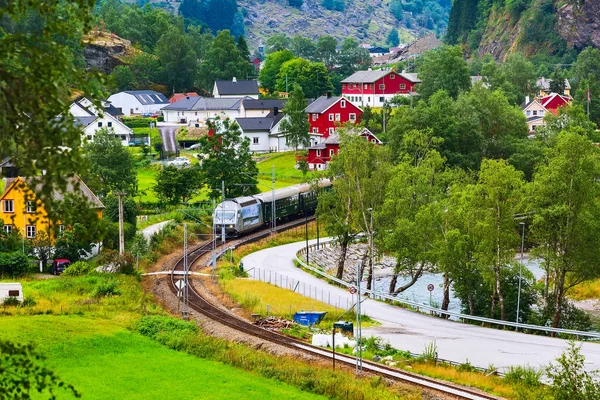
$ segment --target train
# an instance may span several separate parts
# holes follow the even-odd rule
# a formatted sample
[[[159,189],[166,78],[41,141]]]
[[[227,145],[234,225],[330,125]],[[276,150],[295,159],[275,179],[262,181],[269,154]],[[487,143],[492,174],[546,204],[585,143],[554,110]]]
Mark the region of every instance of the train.
[[[331,189],[331,181],[327,179],[320,179],[317,185],[318,189],[308,184],[299,184],[250,196],[244,196],[226,200],[217,205],[213,214],[213,223],[217,232],[221,232],[224,226],[226,236],[235,236],[253,231],[270,224],[273,220],[273,201],[275,201],[275,217],[277,221],[293,219],[315,211],[317,206],[318,191]]]

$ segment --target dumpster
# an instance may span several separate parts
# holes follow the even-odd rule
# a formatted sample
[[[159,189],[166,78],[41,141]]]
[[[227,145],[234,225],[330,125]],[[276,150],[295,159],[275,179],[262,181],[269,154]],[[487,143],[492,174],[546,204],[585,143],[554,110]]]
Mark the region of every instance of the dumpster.
[[[338,329],[341,333],[346,333],[353,334],[353,324],[352,322],[344,321],[338,321],[333,324],[334,329]]]
[[[307,326],[311,326],[319,323],[323,319],[327,312],[307,311],[300,312],[296,312],[293,319],[296,323]]]

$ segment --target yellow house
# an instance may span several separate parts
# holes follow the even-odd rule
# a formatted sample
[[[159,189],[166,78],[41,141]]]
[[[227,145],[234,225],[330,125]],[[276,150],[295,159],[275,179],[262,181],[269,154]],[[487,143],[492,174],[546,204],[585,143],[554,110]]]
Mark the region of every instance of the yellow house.
[[[35,238],[37,232],[46,231],[51,237],[57,227],[60,233],[65,229],[60,221],[53,221],[49,218],[46,206],[36,195],[28,183],[29,179],[21,177],[7,178],[4,192],[0,198],[0,219],[4,224],[3,228],[6,233],[19,232],[29,239]],[[68,180],[66,192],[74,194],[77,190],[81,196],[88,201],[90,207],[96,210],[101,219],[104,206],[98,198],[81,179],[77,174]],[[52,195],[55,200],[59,201],[64,198],[62,193],[54,192]]]

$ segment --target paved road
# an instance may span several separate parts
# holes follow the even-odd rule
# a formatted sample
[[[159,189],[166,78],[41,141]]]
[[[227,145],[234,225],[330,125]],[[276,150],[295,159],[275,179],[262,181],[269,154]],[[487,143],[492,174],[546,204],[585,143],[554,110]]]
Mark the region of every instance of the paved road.
[[[168,220],[166,221],[160,222],[156,224],[151,225],[145,228],[140,231],[146,239],[148,242],[152,236],[153,235],[161,230],[166,225],[172,221]]]
[[[167,152],[175,153],[177,149],[177,144],[175,138],[176,131],[180,128],[181,125],[167,125],[159,124],[157,127],[161,135],[163,142],[164,146],[164,150]]]
[[[437,344],[439,357],[463,363],[467,359],[475,366],[486,367],[492,364],[498,368],[504,369],[512,365],[529,365],[537,367],[546,365],[562,353],[568,344],[565,340],[546,337],[529,335],[510,331],[504,331],[450,321],[410,311],[369,299],[362,303],[364,313],[380,322],[380,326],[363,330],[363,336],[377,335],[387,340],[396,348],[422,354],[425,345],[433,341]],[[353,304],[353,296],[346,290],[331,286],[325,282],[295,267],[293,261],[296,252],[305,245],[301,242],[258,251],[243,258],[244,267],[254,279],[266,280],[283,287],[295,287],[296,291],[333,305],[345,308],[346,304]],[[600,369],[600,344],[590,343],[583,343],[583,353],[586,357],[586,367],[590,370]]]

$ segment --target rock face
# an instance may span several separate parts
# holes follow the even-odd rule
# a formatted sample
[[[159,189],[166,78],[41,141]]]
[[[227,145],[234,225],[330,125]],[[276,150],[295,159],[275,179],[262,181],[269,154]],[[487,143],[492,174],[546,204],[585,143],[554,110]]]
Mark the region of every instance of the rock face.
[[[571,0],[562,5],[558,10],[558,32],[568,43],[576,48],[580,49],[590,45],[600,49],[600,2],[597,0],[586,0],[582,3],[578,1]]]
[[[106,74],[110,74],[117,66],[125,64],[123,59],[132,53],[131,42],[109,33],[104,32],[92,31],[85,39],[84,58],[85,58],[88,70],[95,69]]]

